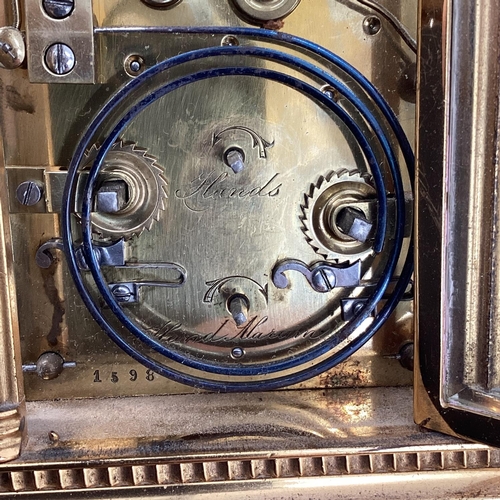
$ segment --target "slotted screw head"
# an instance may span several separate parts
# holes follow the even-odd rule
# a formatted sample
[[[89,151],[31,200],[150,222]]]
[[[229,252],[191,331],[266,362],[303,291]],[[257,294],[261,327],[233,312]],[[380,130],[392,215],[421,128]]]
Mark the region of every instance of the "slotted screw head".
[[[113,295],[119,303],[125,303],[130,302],[133,297],[133,294],[131,290],[125,285],[120,285],[113,288],[112,293]]]
[[[19,203],[25,206],[33,206],[37,204],[42,198],[43,194],[43,187],[38,182],[34,181],[25,181],[18,186],[16,190],[16,197]]]
[[[51,17],[55,19],[63,19],[69,16],[72,12],[74,8],[75,0],[43,0],[43,6],[46,13]]]
[[[64,75],[69,73],[74,69],[76,61],[73,50],[67,45],[62,43],[56,43],[48,48],[45,55],[45,62],[48,69],[53,73],[57,75]]]

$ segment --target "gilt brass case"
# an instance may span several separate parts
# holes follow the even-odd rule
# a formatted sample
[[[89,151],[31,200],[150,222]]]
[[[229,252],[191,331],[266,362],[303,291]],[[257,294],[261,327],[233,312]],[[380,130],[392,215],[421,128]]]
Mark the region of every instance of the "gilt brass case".
[[[315,498],[354,497],[364,483],[364,499],[378,494],[447,497],[494,478],[500,463],[498,450],[422,429],[412,421],[413,350],[413,281],[411,276],[414,197],[412,151],[415,147],[418,18],[432,15],[432,2],[332,0],[271,1],[247,0],[75,0],[74,7],[26,0],[19,11],[27,52],[21,68],[1,70],[0,241],[0,462],[0,497],[39,495],[43,497],[101,498],[131,498],[217,495],[226,498],[308,495]],[[0,9],[1,25],[18,24],[9,4]],[[325,54],[345,60],[347,72]],[[346,94],[325,83],[339,80]],[[392,314],[383,315],[397,294]],[[373,91],[356,82],[358,73]],[[395,173],[387,150],[394,150]],[[420,425],[428,424],[419,405]]]

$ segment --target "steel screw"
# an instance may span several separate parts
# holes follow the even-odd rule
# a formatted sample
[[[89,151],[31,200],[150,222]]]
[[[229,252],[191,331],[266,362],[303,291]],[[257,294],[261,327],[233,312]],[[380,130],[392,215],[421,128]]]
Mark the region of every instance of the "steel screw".
[[[245,352],[241,347],[236,347],[232,349],[231,356],[236,359],[242,358],[244,356]]]
[[[119,303],[127,303],[131,301],[133,297],[133,293],[127,286],[123,285],[119,285],[112,289],[112,293],[113,295]]]
[[[413,371],[414,369],[414,346],[413,342],[409,342],[402,347],[399,352],[399,360],[401,365],[408,370]]]
[[[74,8],[74,0],[43,0],[43,6],[47,14],[51,17],[55,19],[63,19],[69,16],[72,12]]]
[[[381,22],[379,18],[375,16],[367,16],[363,21],[363,28],[364,32],[368,35],[373,36],[379,33],[381,29]]]
[[[131,77],[136,77],[144,71],[145,67],[145,61],[141,56],[134,54],[131,55],[127,56],[124,62],[124,68],[126,73]]]
[[[225,163],[232,169],[234,173],[240,173],[245,168],[244,159],[245,161],[244,153],[240,150],[236,148],[232,148],[227,150],[224,155]]]
[[[417,80],[416,63],[412,62],[405,68],[400,78],[398,85],[398,92],[402,99],[408,102],[412,103],[416,103],[416,90]]]
[[[244,18],[253,23],[264,23],[275,20],[279,20],[284,18],[294,11],[300,2],[300,0],[232,0],[235,6],[241,13]]]
[[[48,435],[49,439],[52,443],[56,443],[59,441],[60,437],[55,431],[49,431]]]
[[[333,87],[329,85],[324,85],[320,90],[328,97],[336,102],[337,102],[340,96],[339,97],[339,92]]]
[[[35,181],[25,181],[18,186],[16,190],[16,197],[19,203],[26,206],[31,206],[35,205],[42,199],[43,195],[43,186],[39,183]]]
[[[45,55],[45,62],[49,70],[56,75],[64,75],[70,73],[74,68],[76,61],[74,52],[68,45],[61,43],[56,43],[48,48]]]
[[[359,301],[353,306],[352,311],[354,316],[360,313],[361,311],[365,306],[365,302]]]
[[[355,240],[363,243],[367,240],[373,227],[373,224],[367,220],[361,211],[352,207],[345,207],[338,214],[335,222],[340,231]]]
[[[166,9],[171,8],[175,6],[181,2],[183,0],[142,0],[143,2],[144,3],[151,7],[161,9]]]
[[[314,271],[311,277],[311,284],[315,290],[321,293],[325,293],[331,291],[336,285],[336,278],[335,274],[332,269],[325,268],[321,268]]]
[[[224,36],[221,42],[221,45],[224,46],[240,46],[239,41],[236,36],[231,35],[227,35],[225,36]]]

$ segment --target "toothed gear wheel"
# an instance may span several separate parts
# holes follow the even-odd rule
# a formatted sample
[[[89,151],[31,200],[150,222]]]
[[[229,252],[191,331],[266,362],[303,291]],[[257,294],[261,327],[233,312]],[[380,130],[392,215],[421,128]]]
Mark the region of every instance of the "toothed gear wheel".
[[[166,207],[168,184],[163,174],[163,169],[156,162],[156,158],[148,154],[146,149],[140,148],[134,143],[125,143],[121,141],[117,141],[106,155],[103,162],[99,177],[98,185],[105,181],[113,180],[123,180],[127,183],[128,199],[124,207],[116,213],[110,213],[92,212],[92,225],[94,234],[102,240],[130,239],[139,235],[145,230],[150,230],[155,221],[159,220],[161,213]],[[86,163],[84,169],[90,168],[99,148],[94,146],[86,153]],[[81,207],[81,200],[77,195],[77,207]],[[86,182],[85,176],[81,176],[80,182]],[[78,192],[83,192],[79,188]]]
[[[372,254],[372,246],[370,241],[362,242],[356,241],[340,231],[334,222],[340,210],[348,204],[369,200],[376,198],[376,191],[372,185],[370,175],[356,170],[343,169],[338,171],[330,171],[327,175],[319,177],[316,183],[311,184],[309,191],[304,197],[304,202],[301,206],[302,214],[301,218],[303,231],[307,241],[317,254],[326,259],[336,259],[343,262],[353,262],[359,259],[362,260]]]

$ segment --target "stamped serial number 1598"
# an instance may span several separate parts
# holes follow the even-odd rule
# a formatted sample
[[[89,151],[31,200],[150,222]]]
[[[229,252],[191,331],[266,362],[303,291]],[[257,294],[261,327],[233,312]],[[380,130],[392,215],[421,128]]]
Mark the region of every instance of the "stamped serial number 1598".
[[[125,376],[125,380],[135,382],[139,379],[140,375],[135,369],[131,369]],[[155,381],[155,373],[151,370],[147,369],[144,374],[144,379],[150,382]],[[120,382],[122,375],[119,376],[118,372],[113,371],[110,376],[108,380],[113,383],[117,383]],[[94,377],[93,380],[94,383],[102,383],[103,381],[100,370],[95,370],[93,374]]]

